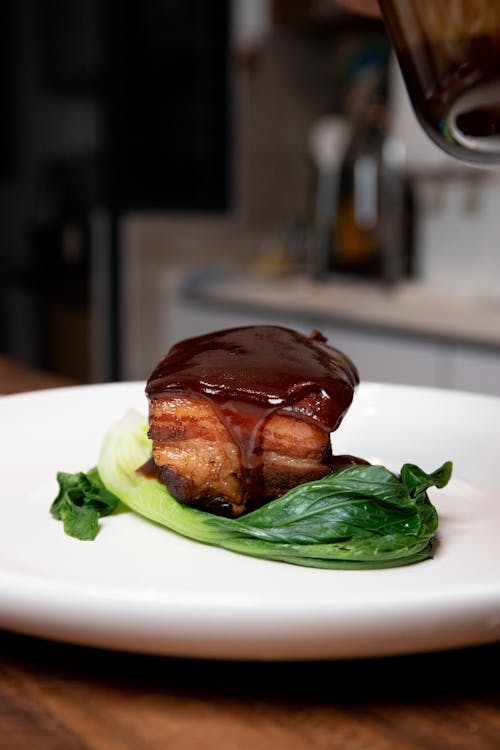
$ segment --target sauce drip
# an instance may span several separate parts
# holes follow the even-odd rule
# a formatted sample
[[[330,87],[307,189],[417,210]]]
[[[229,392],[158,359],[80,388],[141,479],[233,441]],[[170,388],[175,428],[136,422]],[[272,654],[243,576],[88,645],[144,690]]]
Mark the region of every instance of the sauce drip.
[[[346,355],[326,343],[326,339],[315,330],[309,337],[290,329],[276,326],[248,326],[219,331],[179,342],[162,358],[147,382],[146,393],[150,400],[182,393],[208,400],[226,427],[240,451],[246,491],[249,496],[260,496],[262,480],[261,472],[262,456],[261,437],[264,423],[271,414],[280,413],[311,422],[327,434],[337,429],[351,403],[359,378],[356,367]]]

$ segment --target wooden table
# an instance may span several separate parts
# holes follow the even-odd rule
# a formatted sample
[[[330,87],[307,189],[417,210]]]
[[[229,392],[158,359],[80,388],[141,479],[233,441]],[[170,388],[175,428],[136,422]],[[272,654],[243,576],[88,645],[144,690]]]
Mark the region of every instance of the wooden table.
[[[119,653],[55,643],[0,631],[0,750],[10,750],[256,750],[498,750],[500,746],[500,644],[439,653],[368,660],[292,663],[215,662]],[[61,379],[29,370],[0,356],[0,393],[62,385]]]
[[[30,366],[18,362],[10,357],[0,354],[0,394],[11,394],[24,391],[45,389],[46,388],[69,386],[75,384],[69,378],[40,371]]]

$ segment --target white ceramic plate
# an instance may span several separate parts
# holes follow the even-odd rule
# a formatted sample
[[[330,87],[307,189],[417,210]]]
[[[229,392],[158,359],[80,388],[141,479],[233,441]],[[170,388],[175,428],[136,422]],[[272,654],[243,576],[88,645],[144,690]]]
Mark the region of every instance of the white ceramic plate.
[[[0,626],[23,633],[94,646],[178,656],[243,659],[307,659],[375,656],[463,646],[496,641],[500,635],[500,399],[451,391],[367,383],[360,386],[348,415],[335,435],[334,452],[356,454],[397,469],[407,460],[431,472],[449,458],[454,461],[454,474],[448,487],[430,492],[441,519],[434,559],[405,567],[370,571],[317,570],[247,557],[187,540],[128,512],[104,519],[95,542],[80,542],[64,535],[61,524],[50,517],[49,506],[57,491],[56,472],[86,470],[95,464],[102,438],[109,424],[131,407],[147,412],[142,382],[68,388],[0,398],[0,451],[1,461]]]

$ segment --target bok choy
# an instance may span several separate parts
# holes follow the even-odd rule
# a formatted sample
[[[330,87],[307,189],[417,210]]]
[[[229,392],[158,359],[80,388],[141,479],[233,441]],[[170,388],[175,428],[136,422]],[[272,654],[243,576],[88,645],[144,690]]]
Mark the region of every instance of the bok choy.
[[[109,498],[115,498],[140,515],[186,537],[247,555],[306,566],[342,569],[385,568],[415,563],[433,556],[433,540],[438,524],[437,511],[428,498],[427,491],[430,487],[442,488],[448,483],[453,468],[448,461],[430,475],[414,464],[404,464],[398,476],[381,465],[357,465],[342,469],[319,480],[300,485],[260,508],[237,519],[228,519],[179,504],[160,482],[136,471],[151,456],[151,443],[147,436],[147,425],[141,415],[130,413],[110,428],[103,442],[97,467],[84,476],[98,477],[107,498],[101,509],[105,515],[111,507]],[[78,536],[79,526],[65,521],[65,532]],[[99,512],[93,497],[91,511]],[[86,506],[86,501],[76,499],[76,504]],[[66,508],[66,518],[71,517],[71,511]]]

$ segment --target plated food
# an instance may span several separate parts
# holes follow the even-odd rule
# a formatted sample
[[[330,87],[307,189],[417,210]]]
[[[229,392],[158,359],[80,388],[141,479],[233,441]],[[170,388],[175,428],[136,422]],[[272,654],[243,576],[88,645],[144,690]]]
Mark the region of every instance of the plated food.
[[[91,540],[97,533],[99,516],[111,513],[119,503],[179,534],[245,554],[296,564],[330,568],[374,568],[406,564],[433,557],[433,538],[438,524],[437,513],[427,494],[429,487],[444,487],[453,470],[449,461],[430,474],[413,464],[404,464],[399,473],[352,456],[334,456],[331,436],[340,425],[351,403],[359,380],[357,369],[347,355],[332,346],[315,330],[309,338],[293,330],[272,325],[226,329],[178,343],[162,358],[148,380],[149,419],[132,413],[110,427],[102,446],[97,467],[77,474],[59,473],[60,492],[51,507],[53,515],[63,521],[67,534]]]
[[[359,378],[355,365],[345,354],[329,345],[319,332],[313,331],[309,337],[290,329],[271,325],[232,328],[185,340],[174,346],[160,361],[147,382],[146,391],[149,401],[150,438],[153,444],[153,466],[171,494],[180,502],[233,518],[283,494],[296,485],[322,478],[340,464],[332,455],[330,436],[339,426],[352,400]]]

